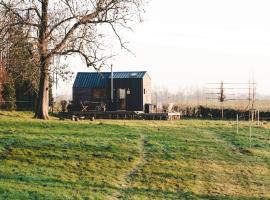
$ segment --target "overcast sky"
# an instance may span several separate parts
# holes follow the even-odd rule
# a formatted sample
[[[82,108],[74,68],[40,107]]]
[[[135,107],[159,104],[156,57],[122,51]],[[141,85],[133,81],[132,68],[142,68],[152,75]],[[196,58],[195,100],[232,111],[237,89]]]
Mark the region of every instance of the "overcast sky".
[[[146,8],[146,12],[144,16],[144,23],[134,26],[134,32],[124,32],[125,40],[130,42],[128,47],[134,52],[135,56],[119,49],[117,51],[118,54],[112,62],[116,71],[137,70],[145,70],[149,72],[154,86],[165,87],[171,88],[175,91],[179,88],[189,86],[198,86],[203,87],[206,83],[211,82],[247,82],[253,74],[258,85],[259,93],[270,94],[270,14],[270,0],[264,0],[165,0],[150,0]],[[82,68],[77,68],[77,71],[89,71],[88,69]]]

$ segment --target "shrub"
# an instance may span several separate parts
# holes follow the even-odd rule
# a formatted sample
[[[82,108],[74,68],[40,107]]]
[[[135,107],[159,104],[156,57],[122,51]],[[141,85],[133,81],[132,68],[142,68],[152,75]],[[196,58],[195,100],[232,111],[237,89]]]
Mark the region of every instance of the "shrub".
[[[11,80],[3,84],[3,88],[2,95],[5,102],[4,107],[7,110],[15,110],[16,108],[16,94],[15,85],[13,81]]]

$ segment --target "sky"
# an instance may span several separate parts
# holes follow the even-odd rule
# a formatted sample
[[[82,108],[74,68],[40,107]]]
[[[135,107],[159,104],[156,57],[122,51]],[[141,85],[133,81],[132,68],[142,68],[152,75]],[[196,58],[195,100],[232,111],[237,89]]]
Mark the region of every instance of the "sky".
[[[225,82],[248,82],[253,76],[257,84],[257,89],[259,93],[269,95],[270,91],[270,14],[269,10],[270,6],[270,0],[187,0],[147,0],[149,1],[145,7],[146,12],[143,16],[144,22],[133,26],[133,32],[127,30],[121,31],[124,36],[125,41],[129,42],[128,47],[134,54],[134,55],[120,49],[118,45],[114,46],[117,55],[114,59],[110,61],[114,66],[114,71],[132,71],[143,70],[148,71],[152,79],[152,87],[168,88],[172,91],[176,91],[180,88],[187,87],[204,87],[207,83],[224,81]],[[61,89],[63,93],[71,93],[72,80],[67,87]],[[73,67],[74,72],[83,71],[92,71],[94,70],[81,67]],[[84,66],[77,60],[71,60],[74,66]],[[104,71],[110,70],[105,68]]]

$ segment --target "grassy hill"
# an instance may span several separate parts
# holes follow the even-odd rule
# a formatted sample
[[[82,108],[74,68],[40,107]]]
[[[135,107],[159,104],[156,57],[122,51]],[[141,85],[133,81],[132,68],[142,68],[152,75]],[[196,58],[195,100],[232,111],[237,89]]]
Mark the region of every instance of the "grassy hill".
[[[155,199],[222,199],[226,200],[235,199],[253,200],[260,199],[270,199],[270,123],[264,123],[260,126],[253,129],[252,149],[249,148],[249,128],[243,121],[237,136],[234,122],[185,120],[169,122],[165,121],[86,121],[82,122],[62,121],[54,119],[47,122],[31,119],[31,113],[0,112],[0,199]]]

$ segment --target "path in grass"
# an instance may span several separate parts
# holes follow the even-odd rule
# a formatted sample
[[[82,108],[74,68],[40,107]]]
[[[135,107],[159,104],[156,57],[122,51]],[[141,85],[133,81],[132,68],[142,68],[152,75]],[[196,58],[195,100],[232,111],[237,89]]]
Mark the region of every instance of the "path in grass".
[[[244,125],[240,127],[240,133],[236,135],[234,125],[229,122],[186,120],[169,122],[161,121],[112,121],[104,120],[92,122],[76,122],[52,120],[47,122],[32,120],[30,115],[22,119],[15,113],[11,113],[9,117],[0,113],[0,199],[97,199],[186,199],[245,200],[270,199],[270,192],[266,189],[270,187],[270,124],[266,124],[254,131],[253,149],[249,152],[243,151],[249,147],[248,128]]]
[[[138,159],[134,162],[132,167],[129,172],[125,175],[124,180],[124,182],[122,186],[125,189],[129,188],[129,183],[132,182],[132,178],[138,173],[139,169],[143,167],[143,165],[145,162],[145,145],[146,141],[144,136],[142,133],[140,136],[140,139],[138,143],[139,155]]]
[[[255,153],[261,149],[269,154],[269,142],[261,136],[265,135],[269,137],[269,129],[258,129],[255,135],[261,139],[256,142],[262,146],[260,147],[254,146],[252,152],[238,151],[242,149],[247,150],[249,140],[246,134],[249,128],[243,125],[241,134],[235,136],[235,130],[234,125],[228,122],[202,121],[183,121],[179,122],[152,122],[143,128],[143,132],[148,141],[144,146],[147,162],[140,166],[140,170],[136,172],[129,183],[129,187],[124,193],[126,199],[223,199],[229,200],[239,199],[252,200],[261,198],[264,199],[270,199],[270,194],[266,188],[270,186],[269,171],[269,165],[267,164],[266,157]]]
[[[131,188],[131,184],[133,180],[134,176],[135,176],[138,174],[139,170],[143,168],[144,162],[145,164],[146,160],[145,154],[146,156],[145,147],[145,143],[147,142],[143,133],[142,134],[142,130],[140,130],[140,136],[138,142],[138,156],[133,163],[129,170],[123,175],[122,180],[120,184],[121,189],[118,191],[117,192],[115,196],[118,199],[126,199],[126,197],[125,192]]]

